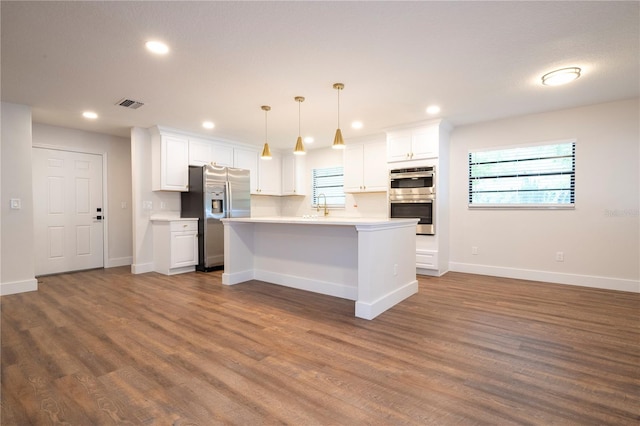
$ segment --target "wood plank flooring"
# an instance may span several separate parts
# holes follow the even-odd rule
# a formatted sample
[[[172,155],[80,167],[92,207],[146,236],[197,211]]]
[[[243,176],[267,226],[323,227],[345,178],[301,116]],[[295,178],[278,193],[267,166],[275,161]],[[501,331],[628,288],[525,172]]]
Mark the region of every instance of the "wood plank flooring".
[[[222,424],[255,425],[287,424],[296,425],[483,425],[637,425],[640,421],[640,294],[450,273],[441,278],[419,277],[421,291],[372,321],[354,318],[354,302],[254,281],[230,287],[221,286],[221,272],[186,274],[170,277],[154,273],[133,276],[127,267],[41,277],[38,292],[1,297],[1,425],[211,425]]]

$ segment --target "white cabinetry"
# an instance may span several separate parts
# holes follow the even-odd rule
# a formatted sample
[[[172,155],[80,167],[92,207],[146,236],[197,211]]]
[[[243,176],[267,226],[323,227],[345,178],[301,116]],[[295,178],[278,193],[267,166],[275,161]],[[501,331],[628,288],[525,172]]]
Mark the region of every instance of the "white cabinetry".
[[[362,192],[386,192],[388,184],[388,179],[385,152],[386,143],[382,142],[347,144],[344,151],[344,191],[347,193]]]
[[[427,126],[389,132],[387,142],[387,161],[391,162],[437,158],[439,149],[439,127],[437,122]]]
[[[271,160],[260,160],[260,153],[258,149],[242,148],[234,148],[234,167],[250,170],[250,190],[252,194],[263,195],[281,195],[281,159],[279,155],[275,154]]]
[[[209,140],[193,138],[189,138],[189,165],[200,166],[213,163],[213,164],[221,166],[233,166],[233,147],[228,145]]]
[[[151,133],[152,135],[152,190],[179,191],[184,192],[188,190],[188,173],[189,151],[189,142],[187,137],[171,133],[163,132],[157,128],[153,128]]]
[[[304,174],[305,168],[305,157],[292,154],[283,156],[282,161],[282,195],[305,195],[305,178]]]
[[[197,220],[153,220],[154,267],[154,271],[167,275],[172,275],[181,273],[194,271],[198,260]]]

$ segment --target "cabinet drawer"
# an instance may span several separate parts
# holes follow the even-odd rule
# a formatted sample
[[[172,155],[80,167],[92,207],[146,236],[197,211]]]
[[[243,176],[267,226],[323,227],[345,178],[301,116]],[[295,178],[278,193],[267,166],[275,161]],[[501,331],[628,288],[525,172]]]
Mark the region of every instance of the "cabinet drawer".
[[[424,250],[418,249],[416,252],[416,268],[434,269],[438,269],[438,252],[430,250]]]
[[[197,221],[172,221],[170,224],[170,230],[171,232],[182,231],[197,231]]]

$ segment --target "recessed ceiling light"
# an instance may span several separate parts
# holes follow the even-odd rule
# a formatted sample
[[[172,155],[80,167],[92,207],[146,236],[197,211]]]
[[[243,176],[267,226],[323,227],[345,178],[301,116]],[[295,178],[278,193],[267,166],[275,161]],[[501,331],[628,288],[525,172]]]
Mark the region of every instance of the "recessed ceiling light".
[[[169,51],[169,47],[165,44],[161,42],[157,41],[148,41],[145,45],[147,49],[153,53],[158,54],[167,54]]]
[[[97,119],[98,116],[97,113],[90,111],[86,111],[82,113],[83,117],[84,117],[88,119]]]
[[[212,129],[216,126],[215,125],[213,122],[209,121],[204,121],[202,124],[203,127],[207,129]]]
[[[553,71],[546,74],[541,77],[542,83],[543,85],[552,86],[562,85],[570,82],[580,77],[581,73],[581,69],[577,67],[567,67],[569,68],[564,68]]]
[[[363,127],[363,123],[360,121],[355,121],[350,125],[355,129],[361,129]]]
[[[308,136],[304,138],[304,142],[307,143],[312,143],[314,142],[314,138],[309,136]]]
[[[434,115],[439,113],[440,111],[441,110],[439,106],[435,105],[430,105],[432,106],[427,107],[426,112],[427,113],[431,115]]]

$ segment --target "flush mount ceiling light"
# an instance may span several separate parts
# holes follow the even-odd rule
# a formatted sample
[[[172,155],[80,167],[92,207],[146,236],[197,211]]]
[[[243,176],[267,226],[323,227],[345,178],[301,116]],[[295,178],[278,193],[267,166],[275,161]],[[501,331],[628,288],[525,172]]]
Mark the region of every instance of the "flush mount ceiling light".
[[[338,91],[338,108],[337,112],[338,120],[338,128],[337,128],[332,147],[334,149],[344,149],[345,145],[340,128],[340,100],[339,96],[340,90],[344,90],[344,84],[340,83],[333,84],[333,88]]]
[[[301,136],[301,124],[300,126],[301,120],[301,108],[301,104],[305,99],[306,98],[299,96],[297,96],[293,99],[297,102],[298,102],[299,108],[299,127],[299,133],[293,153],[296,155],[304,155],[306,154],[305,150]]]
[[[150,52],[161,55],[167,54],[169,52],[169,48],[166,44],[159,41],[149,41],[145,43],[145,46]]]
[[[569,68],[564,68],[553,71],[546,74],[541,77],[542,83],[544,85],[551,86],[555,86],[565,84],[570,82],[580,77],[581,73],[581,69],[577,67],[567,67]]]
[[[96,113],[92,111],[86,111],[82,113],[82,115],[83,117],[89,119],[97,119],[98,116],[97,113]]]
[[[266,106],[261,106],[261,110],[265,111],[265,141],[262,153],[261,155],[261,159],[268,160],[270,160],[272,157],[269,146],[267,140],[267,113],[271,108],[272,107],[264,105]]]
[[[308,136],[303,139],[305,143],[310,144],[314,142],[314,138],[309,136]]]
[[[436,105],[432,105],[428,107],[427,106],[426,112],[427,114],[434,115],[439,113],[441,109],[440,108],[440,107]]]
[[[361,129],[363,127],[363,123],[360,121],[354,121],[353,123],[352,121],[351,127],[354,129]]]
[[[215,125],[213,122],[209,121],[204,121],[202,124],[203,127],[207,129],[212,129],[216,126]]]

